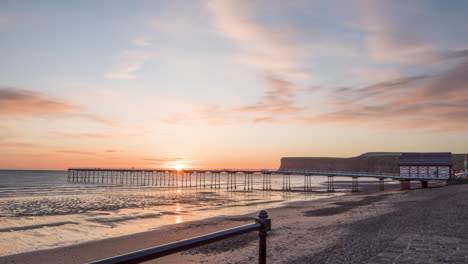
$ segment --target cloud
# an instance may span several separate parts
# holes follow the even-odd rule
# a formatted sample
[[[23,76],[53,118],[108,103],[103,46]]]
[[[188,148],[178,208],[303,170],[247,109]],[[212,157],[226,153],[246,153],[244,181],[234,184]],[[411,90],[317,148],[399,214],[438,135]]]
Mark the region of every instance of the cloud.
[[[171,37],[179,38],[196,37],[202,35],[204,35],[208,33],[206,25],[205,26],[202,20],[201,22],[199,17],[193,16],[193,13],[181,14],[175,17],[174,15],[176,12],[178,13],[182,10],[177,8],[177,11],[170,11],[166,14],[161,15],[158,17],[151,19],[148,23],[151,27],[159,32],[167,35]]]
[[[82,108],[71,104],[63,100],[51,97],[42,93],[34,91],[8,87],[0,87],[0,117],[11,119],[12,118],[18,119],[22,117],[34,117],[48,119],[48,120],[77,118],[108,126],[118,126],[115,122],[102,118],[96,115],[84,112]]]
[[[77,138],[82,138],[80,137],[90,138],[103,139],[112,138],[112,135],[108,134],[89,133],[67,133],[57,132],[50,136],[55,138],[57,137],[61,137],[70,138],[68,137]]]
[[[366,30],[366,36],[364,40],[367,47],[368,54],[371,59],[377,62],[388,62],[404,64],[423,64],[430,54],[438,50],[438,45],[434,42],[433,29],[428,23],[422,23],[421,18],[434,19],[427,11],[424,6],[415,1],[400,2],[394,1],[385,1],[363,0],[361,1],[356,1],[356,10],[359,15],[358,22],[360,28]]]
[[[186,111],[174,113],[167,117],[160,120],[164,123],[169,124],[175,124],[198,123],[204,124],[208,123],[212,125],[230,125],[238,123],[237,117],[231,115],[224,109],[221,106],[213,104],[204,104],[184,103],[183,105],[188,108]]]
[[[138,38],[140,39],[135,39],[131,42],[135,45],[139,47],[145,47],[150,45],[150,43],[148,39],[142,38]]]
[[[305,109],[296,105],[295,96],[297,85],[284,79],[279,78],[269,74],[263,74],[263,80],[266,88],[264,94],[258,98],[256,102],[233,107],[225,107],[215,104],[191,104],[185,103],[184,106],[191,106],[186,111],[175,113],[161,121],[171,124],[198,123],[208,123],[214,125],[231,125],[252,123],[256,124],[263,123],[267,123],[271,124],[284,122],[282,120],[293,114],[303,111]],[[319,89],[318,87],[307,87],[302,90],[310,93]]]
[[[118,152],[118,150],[107,149],[109,150],[105,150],[105,152],[112,153]]]
[[[106,73],[104,76],[109,79],[119,80],[123,80],[132,79],[136,77],[134,73],[139,70],[146,61],[152,56],[151,53],[139,50],[129,50],[131,51],[126,51],[119,55],[117,59],[118,60],[118,64],[114,70]]]
[[[293,89],[297,86],[295,84],[286,80],[275,77],[271,75],[265,75],[264,80],[266,84],[267,89],[264,95],[255,103],[250,105],[246,105],[238,108],[233,109],[232,111],[237,112],[254,112],[283,114],[297,112],[303,110],[303,108],[294,106],[294,93]]]
[[[96,123],[107,126],[116,127],[120,126],[119,125],[119,124],[111,120],[106,119],[98,116],[94,114],[86,113],[67,113],[66,116],[68,116],[70,118],[78,118],[82,119]]]
[[[390,61],[408,64],[420,64],[425,57],[423,56],[437,48],[431,42],[424,39],[417,30],[411,28],[406,25],[401,25],[383,22],[378,27],[374,27],[369,31],[371,32],[367,39],[367,43],[370,53],[370,57],[378,61]]]
[[[107,138],[111,138],[111,135],[107,134],[103,134],[89,133],[84,133],[80,134],[80,135],[91,138],[103,139]]]
[[[148,158],[142,159],[148,161],[161,162],[178,161],[182,161],[183,159],[184,158],[180,158],[176,157],[177,158]]]
[[[406,94],[410,91],[414,89],[419,82],[430,77],[426,75],[419,75],[417,76],[402,77],[397,79],[376,83],[362,88],[340,87],[334,89],[334,95],[340,100],[339,104],[350,103],[358,101],[371,100],[374,102],[388,101],[395,96],[401,97],[401,96]]]
[[[152,164],[154,165],[169,166],[176,164],[181,165],[179,164],[187,165],[187,163],[192,163],[196,161],[197,160],[188,160],[184,158],[180,157],[166,157],[162,158],[145,158],[142,160],[148,161]]]
[[[304,74],[302,67],[297,61],[298,56],[304,55],[302,47],[298,44],[290,40],[290,32],[269,29],[268,27],[255,22],[251,17],[253,12],[252,4],[246,1],[239,1],[222,0],[218,1],[210,1],[208,6],[213,15],[215,26],[221,35],[235,42],[243,51],[243,55],[240,56],[240,62],[258,67],[263,70],[277,71],[286,74]]]
[[[80,151],[70,150],[57,150],[56,152],[60,153],[71,154],[88,155],[95,154],[97,153],[91,152]]]
[[[0,115],[14,116],[15,115],[30,115],[50,113],[61,113],[80,109],[77,107],[69,104],[60,100],[49,97],[37,92],[27,90],[23,90],[15,88],[0,88]]]
[[[420,103],[443,102],[452,104],[455,103],[468,105],[468,57],[461,62],[436,77],[434,81],[422,89],[416,91],[411,94],[410,101],[418,102]]]
[[[43,148],[46,146],[44,145],[32,143],[13,142],[1,142],[0,145],[2,147],[20,148]]]
[[[347,87],[335,89],[330,103],[336,110],[317,115],[294,117],[298,121],[311,124],[331,123],[346,126],[361,127],[393,130],[398,129],[423,129],[436,131],[443,130],[459,131],[468,128],[468,70],[468,59],[463,59],[462,61],[443,72],[430,75],[409,76],[391,81],[378,83],[362,88],[355,88]]]

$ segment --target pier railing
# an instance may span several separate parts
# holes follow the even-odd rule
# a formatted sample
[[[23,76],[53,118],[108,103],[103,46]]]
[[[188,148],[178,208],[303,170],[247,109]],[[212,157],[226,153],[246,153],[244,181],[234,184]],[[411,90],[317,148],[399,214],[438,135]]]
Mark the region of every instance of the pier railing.
[[[259,239],[259,253],[258,264],[266,264],[266,254],[267,244],[266,240],[267,234],[271,229],[271,219],[268,218],[268,214],[265,210],[261,210],[258,215],[258,217],[255,221],[255,223],[241,226],[221,231],[176,242],[142,250],[89,263],[87,264],[129,264],[140,263],[176,253],[203,245],[229,238],[255,231],[258,231]]]

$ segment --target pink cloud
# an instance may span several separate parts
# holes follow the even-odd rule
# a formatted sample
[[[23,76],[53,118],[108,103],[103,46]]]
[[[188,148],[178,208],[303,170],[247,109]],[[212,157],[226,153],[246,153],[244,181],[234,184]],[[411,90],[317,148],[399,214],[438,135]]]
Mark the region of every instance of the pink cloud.
[[[14,116],[15,115],[28,115],[50,113],[61,113],[79,109],[79,108],[57,99],[51,98],[40,93],[32,91],[13,88],[0,88],[0,115]]]
[[[356,1],[356,7],[360,17],[359,27],[367,31],[367,36],[365,40],[370,58],[379,62],[393,62],[407,64],[422,64],[426,60],[429,53],[436,51],[438,47],[431,40],[431,28],[420,23],[416,23],[412,24],[407,21],[401,21],[402,13],[406,16],[416,19],[429,16],[424,7],[417,2],[411,1],[404,2],[390,1]]]
[[[51,120],[55,119],[60,120],[72,118],[76,118],[108,126],[117,126],[117,124],[111,121],[93,114],[83,112],[82,108],[71,104],[63,100],[51,97],[39,92],[14,88],[0,88],[0,117],[10,119],[21,120],[33,117]]]
[[[221,0],[209,2],[208,6],[214,17],[215,25],[221,35],[232,40],[242,48],[243,54],[240,58],[240,62],[258,67],[263,70],[268,70],[281,72],[287,74],[295,74],[299,73],[303,74],[302,66],[298,61],[299,56],[304,55],[303,50],[298,43],[291,41],[289,36],[291,32],[272,30],[265,26],[255,22],[252,18],[254,12],[253,5],[247,1],[239,1]]]

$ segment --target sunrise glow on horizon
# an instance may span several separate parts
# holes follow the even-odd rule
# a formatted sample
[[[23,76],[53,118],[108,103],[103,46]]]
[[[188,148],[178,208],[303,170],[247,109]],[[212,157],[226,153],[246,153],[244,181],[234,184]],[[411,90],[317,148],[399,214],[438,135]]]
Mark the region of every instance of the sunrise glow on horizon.
[[[279,167],[281,157],[351,157],[367,152],[468,152],[467,130],[468,122],[468,1],[374,1],[370,0],[300,1],[261,0],[257,1],[202,0],[190,1],[19,1],[0,2],[0,169],[66,169],[71,167],[118,168],[241,168],[274,169]]]

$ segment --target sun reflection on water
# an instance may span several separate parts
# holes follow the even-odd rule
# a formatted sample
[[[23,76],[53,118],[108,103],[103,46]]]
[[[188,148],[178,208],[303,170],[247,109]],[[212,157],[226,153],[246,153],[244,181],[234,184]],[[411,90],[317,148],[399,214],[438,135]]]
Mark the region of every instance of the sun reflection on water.
[[[175,222],[176,224],[181,223],[183,222],[183,218],[182,220],[183,215],[179,213],[182,211],[182,206],[178,203],[176,203],[175,207],[175,211],[177,214],[175,217]],[[180,191],[179,189],[178,192]]]

